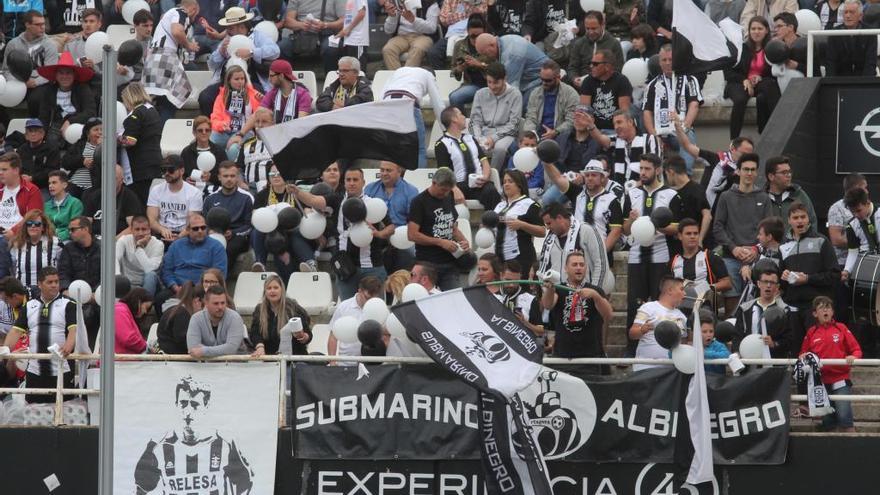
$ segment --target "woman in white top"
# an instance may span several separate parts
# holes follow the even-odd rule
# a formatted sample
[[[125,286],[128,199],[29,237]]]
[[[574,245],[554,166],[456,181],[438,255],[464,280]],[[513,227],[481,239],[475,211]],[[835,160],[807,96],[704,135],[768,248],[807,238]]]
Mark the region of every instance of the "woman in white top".
[[[55,234],[54,226],[41,210],[32,210],[25,214],[20,230],[16,234],[11,243],[10,252],[13,264],[13,274],[26,287],[37,287],[37,273],[45,266],[57,266],[57,262],[60,255],[62,246]]]
[[[528,278],[528,272],[537,257],[534,245],[534,237],[544,237],[547,233],[541,218],[540,208],[536,202],[529,198],[528,194],[529,190],[525,176],[520,170],[508,169],[503,172],[502,181],[502,201],[494,208],[499,217],[499,222],[496,232],[495,252],[502,262],[517,260],[524,271],[522,275],[523,279]]]

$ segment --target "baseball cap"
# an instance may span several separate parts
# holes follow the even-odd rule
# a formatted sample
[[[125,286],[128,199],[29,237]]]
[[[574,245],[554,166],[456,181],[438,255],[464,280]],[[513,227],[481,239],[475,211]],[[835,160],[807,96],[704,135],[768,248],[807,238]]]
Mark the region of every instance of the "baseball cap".
[[[585,173],[600,173],[604,175],[608,175],[603,164],[601,161],[593,159],[588,162],[582,172]]]
[[[32,119],[27,119],[25,124],[25,128],[43,128],[44,126],[41,120],[36,118],[30,118]]]
[[[270,67],[270,71],[283,75],[286,78],[291,81],[297,80],[293,73],[292,67],[289,62],[281,59],[277,59],[271,63]]]

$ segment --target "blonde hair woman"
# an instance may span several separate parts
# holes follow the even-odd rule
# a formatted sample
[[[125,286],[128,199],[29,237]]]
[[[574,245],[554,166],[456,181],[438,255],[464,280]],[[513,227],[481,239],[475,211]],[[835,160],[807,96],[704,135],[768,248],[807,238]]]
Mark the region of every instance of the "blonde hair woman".
[[[267,354],[277,354],[283,347],[281,341],[281,330],[291,318],[297,317],[301,319],[302,331],[292,334],[292,355],[308,355],[308,344],[312,338],[309,315],[306,310],[294,300],[287,297],[284,283],[278,275],[272,274],[265,279],[262,301],[254,308],[253,318],[249,332],[250,341],[256,348],[253,355],[257,357]]]
[[[142,84],[137,82],[132,82],[122,90],[121,99],[128,113],[123,123],[123,131],[118,143],[125,148],[130,166],[130,170],[132,182],[129,186],[138,196],[143,204],[147,203],[151,183],[153,179],[161,176],[160,169],[163,159],[160,145],[163,123],[157,109],[153,106],[151,98],[146,92]]]

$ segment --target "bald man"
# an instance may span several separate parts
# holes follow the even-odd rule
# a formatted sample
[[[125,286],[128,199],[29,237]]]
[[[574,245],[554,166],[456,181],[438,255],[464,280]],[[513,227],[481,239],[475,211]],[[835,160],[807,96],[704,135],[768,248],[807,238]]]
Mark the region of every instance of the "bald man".
[[[540,73],[543,63],[549,59],[541,50],[521,36],[512,34],[499,37],[485,33],[478,36],[475,45],[478,53],[492,60],[498,60],[506,67],[508,84],[521,91],[523,96],[523,106],[525,107],[532,90],[541,84]]]

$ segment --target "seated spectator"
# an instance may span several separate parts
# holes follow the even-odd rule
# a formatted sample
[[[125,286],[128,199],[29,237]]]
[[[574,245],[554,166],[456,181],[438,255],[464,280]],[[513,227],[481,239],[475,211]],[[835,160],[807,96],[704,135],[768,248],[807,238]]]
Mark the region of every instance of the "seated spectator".
[[[28,95],[28,115],[35,117],[48,125],[48,138],[56,143],[63,143],[63,134],[69,125],[75,123],[85,124],[89,119],[97,115],[96,99],[88,83],[95,74],[91,69],[77,66],[69,52],[63,52],[56,64],[38,67],[37,72],[49,81]]]
[[[98,94],[101,87],[101,81],[102,65],[100,60],[92,60],[86,57],[86,52],[85,47],[86,41],[92,34],[101,30],[102,26],[102,14],[100,10],[93,8],[87,8],[82,10],[80,16],[82,29],[68,40],[62,51],[70,52],[77,65],[93,70],[97,77],[92,79],[90,83],[94,94]]]
[[[195,118],[192,125],[194,140],[180,152],[184,165],[184,176],[188,182],[195,186],[203,185],[202,194],[206,196],[217,191],[220,186],[217,167],[212,168],[210,172],[200,172],[200,181],[195,181],[192,177],[192,171],[198,169],[197,162],[199,155],[203,153],[211,153],[214,157],[216,162],[222,161],[227,155],[226,149],[210,140],[212,134],[210,118],[201,114]]]
[[[147,207],[147,216],[150,220],[151,230],[167,243],[175,241],[187,225],[188,214],[199,213],[203,210],[203,201],[201,191],[183,180],[183,163],[178,155],[169,155],[161,167],[165,182],[150,189],[149,197],[146,203]]]
[[[344,6],[343,2],[319,2],[311,0],[293,0],[288,3],[283,26],[294,33],[289,39],[280,40],[279,45],[283,58],[287,60],[294,60],[306,56],[314,56],[319,50],[325,73],[332,71],[339,57],[339,48],[330,46],[329,38],[338,33],[343,26]]]
[[[540,74],[542,84],[533,91],[530,95],[524,119],[523,130],[537,132],[541,139],[553,139],[572,128],[573,114],[579,100],[577,92],[569,85],[561,83],[560,67],[556,62],[549,60],[543,64]]]
[[[189,322],[187,333],[187,345],[190,356],[197,358],[208,358],[227,355],[240,354],[244,349],[243,342],[245,326],[240,315],[227,307],[227,291],[218,285],[205,289],[204,309],[193,314]]]
[[[816,4],[813,10],[818,14],[820,21],[823,30],[829,30],[837,28],[843,24],[844,11],[840,9],[844,4],[844,0],[819,0]]]
[[[615,69],[615,59],[611,51],[599,49],[592,56],[588,77],[584,77],[580,89],[581,96],[580,103],[592,107],[596,125],[603,133],[612,134],[612,130],[616,131],[613,121],[615,114],[620,111],[628,111],[632,103],[633,88],[628,79]]]
[[[646,21],[646,4],[637,0],[630,0],[606,4],[603,10],[606,31],[621,43],[622,55],[630,51],[632,44],[633,30]]]
[[[227,307],[234,310],[235,307],[233,298],[229,291],[224,273],[216,268],[207,268],[202,273],[201,278],[198,284],[205,290],[213,286],[219,286],[227,291]]]
[[[743,30],[747,32],[749,28],[750,20],[756,16],[762,16],[768,19],[772,19],[775,21],[777,16],[782,13],[788,13],[793,14],[799,10],[798,0],[775,0],[771,1],[761,0],[746,0],[745,5],[742,10],[739,18],[739,22],[743,28]],[[774,37],[778,34],[775,26],[773,31]]]
[[[700,320],[702,344],[705,360],[716,359],[725,359],[730,357],[730,351],[726,345],[715,339],[715,328],[716,320],[715,315],[711,310],[705,309],[701,309],[700,314]],[[706,373],[721,375],[725,374],[725,365],[715,365],[705,364]]]
[[[44,213],[39,210],[30,210],[24,217],[23,226],[11,241],[9,251],[12,261],[13,275],[26,287],[37,287],[38,271],[47,266],[57,266],[63,245],[55,235],[55,228]]]
[[[724,71],[726,82],[724,96],[731,99],[733,104],[730,120],[730,138],[734,139],[740,136],[748,100],[752,97],[756,98],[758,133],[762,132],[780,97],[779,86],[771,71],[771,64],[766,61],[763,49],[771,38],[769,23],[764,17],[753,17],[749,22],[748,34],[744,43],[739,63],[733,67]]]
[[[447,167],[454,171],[456,183],[456,197],[462,199],[477,199],[485,209],[494,209],[500,199],[499,193],[491,180],[491,168],[483,150],[476,142],[473,136],[465,133],[466,125],[466,119],[459,109],[449,106],[440,113],[441,124],[445,127],[446,131],[435,145],[435,156],[438,167]]]
[[[29,4],[42,4],[42,0],[31,0],[24,2],[5,2],[3,11],[4,26],[10,25],[4,22],[9,16],[13,16],[17,19],[10,24],[19,30],[21,25],[25,29],[15,34],[6,31],[6,38],[9,39],[4,51],[3,68],[8,69],[8,58],[12,52],[21,52],[27,54],[33,64],[33,68],[30,79],[26,81],[29,91],[45,84],[50,81],[38,73],[37,69],[43,66],[58,64],[58,46],[46,34],[46,19],[42,14],[42,7],[32,8],[37,6]],[[10,12],[8,8],[20,9],[21,5],[30,8],[22,15],[18,12]]]
[[[567,76],[573,83],[575,87],[582,87],[587,75],[598,77],[595,73],[597,59],[596,55],[601,52],[605,52],[598,66],[604,66],[602,73],[614,74],[620,72],[623,66],[624,56],[620,41],[605,29],[605,18],[602,12],[596,11],[590,11],[585,14],[584,22],[585,35],[573,41],[571,46]]]
[[[237,164],[241,172],[243,180],[248,186],[252,193],[258,193],[265,188],[268,180],[267,174],[268,168],[272,163],[272,155],[258,135],[254,135],[243,142],[238,153]],[[254,129],[259,129],[273,125],[271,112],[265,108],[258,108],[253,116]]]
[[[534,244],[534,238],[542,238],[546,236],[546,232],[541,216],[541,210],[539,205],[528,197],[528,188],[525,176],[520,170],[507,170],[502,173],[502,199],[495,208],[495,212],[499,215],[500,222],[496,230],[495,251],[501,261],[506,262],[515,261],[527,271],[537,260]],[[527,279],[528,271],[520,274],[522,279]]]
[[[206,269],[214,267],[219,269],[225,279],[227,272],[227,259],[225,251],[220,242],[207,236],[207,227],[204,217],[199,213],[188,213],[185,235],[171,243],[164,257],[161,269],[161,279],[166,288],[174,295],[178,294],[182,285],[188,281],[195,283],[200,281],[202,274]]]
[[[286,237],[288,242],[284,251],[274,256],[275,268],[283,279],[289,279],[291,274],[295,271],[294,267],[299,266],[300,271],[317,271],[317,266],[314,259],[315,247],[314,242],[303,238],[298,229]],[[304,213],[304,203],[297,198],[298,188],[291,184],[286,183],[275,165],[271,165],[268,173],[269,181],[268,187],[257,193],[254,202],[254,209],[286,203]],[[267,261],[266,235],[255,229],[251,229],[251,246],[254,252],[255,261],[250,271],[266,271]]]
[[[434,70],[439,70],[446,67],[448,44],[451,39],[457,47],[457,42],[467,38],[471,35],[472,19],[474,22],[473,27],[479,27],[479,31],[472,37],[489,31],[485,17],[488,2],[463,0],[448,0],[440,3],[439,19],[443,36],[435,42],[428,52],[429,65]],[[453,73],[456,62],[455,47],[453,47]],[[456,79],[460,78],[456,74]],[[463,111],[463,107],[458,107]],[[458,106],[451,103],[452,106]]]
[[[207,197],[204,202],[204,212],[207,217],[212,208],[224,208],[229,213],[230,219],[229,228],[223,234],[226,239],[227,267],[232,267],[238,256],[248,251],[251,231],[251,216],[253,208],[253,198],[248,194],[239,190],[239,171],[237,165],[230,161],[222,161],[218,166],[221,189]]]
[[[68,184],[67,175],[63,170],[56,170],[49,173],[48,188],[50,197],[46,202],[44,207],[47,216],[55,226],[58,237],[62,243],[70,239],[68,225],[71,219],[82,215],[83,209],[83,205],[80,200],[70,195],[67,191]]]
[[[484,253],[478,259],[475,271],[476,275],[472,285],[481,285],[499,281],[501,277],[503,266],[499,257],[493,253]],[[486,288],[489,292],[496,295],[500,293],[501,289],[501,285],[487,285]]]
[[[626,54],[626,60],[635,59],[649,60],[652,56],[658,54],[659,49],[655,32],[649,24],[639,24],[632,29],[631,40],[630,40],[632,47]]]
[[[84,192],[100,182],[99,167],[95,166],[94,155],[101,145],[103,140],[102,120],[97,117],[92,117],[84,124],[82,137],[65,153],[61,161],[61,167],[69,173],[69,181],[72,186],[70,193],[84,200]]]
[[[141,333],[139,322],[149,313],[153,300],[152,295],[142,288],[137,287],[121,298],[115,304],[114,310],[115,330],[115,354],[142,354],[148,352],[148,344]]]
[[[305,86],[297,82],[290,64],[283,60],[275,60],[270,67],[269,77],[273,87],[266,92],[261,102],[261,106],[267,108],[272,111],[273,123],[278,124],[310,114],[313,97]],[[249,129],[243,129],[238,134],[243,137]]]
[[[660,283],[658,300],[644,303],[639,307],[632,326],[629,330],[629,338],[638,341],[635,358],[641,358],[668,359],[668,350],[660,346],[654,338],[653,330],[657,323],[668,320],[674,322],[684,333],[687,326],[686,317],[678,308],[685,295],[683,283],[681,279],[665,276]],[[655,365],[637,364],[632,366],[635,372],[657,366]]]
[[[605,149],[613,147],[611,180],[620,184],[625,184],[628,180],[640,181],[639,168],[642,155],[647,154],[659,155],[662,149],[656,137],[650,134],[639,134],[635,119],[627,110],[617,110],[613,115],[613,127],[617,138],[611,138],[601,132],[595,132],[599,125],[588,127],[593,138],[597,140],[601,148]]]
[[[158,323],[157,336],[159,349],[166,354],[188,354],[186,337],[191,315],[203,309],[204,290],[201,286],[197,286],[190,282],[185,282],[177,295],[180,302],[172,308],[164,312]]]
[[[485,70],[485,79],[487,87],[476,90],[473,99],[470,122],[470,132],[478,141],[484,150],[491,155],[491,167],[501,172],[508,157],[507,151],[514,143],[514,139],[521,119],[522,101],[522,96],[520,92],[508,84],[506,80],[506,70],[500,62],[491,62]]]
[[[65,243],[58,261],[58,271],[60,278],[61,289],[67,295],[67,289],[74,280],[84,280],[93,288],[97,288],[100,284],[101,260],[101,241],[95,238],[92,232],[92,223],[87,217],[81,216],[73,219],[69,222],[70,242]],[[84,318],[89,340],[90,349],[94,347],[100,323],[99,308],[93,297],[91,301],[83,305]]]
[[[51,143],[47,140],[44,125],[39,119],[28,119],[25,124],[25,142],[16,150],[21,158],[22,164],[22,175],[43,190],[48,187],[48,176],[50,171],[57,170],[60,166],[60,153],[57,143]]]
[[[455,43],[453,49],[451,71],[456,80],[462,81],[462,85],[450,93],[449,98],[450,105],[458,108],[464,112],[465,105],[472,102],[477,91],[487,86],[486,72],[488,68],[486,59],[482,58],[477,51],[475,42],[477,37],[481,34],[488,32],[488,25],[482,14],[472,14],[467,20],[467,26],[466,36]],[[447,31],[447,37],[441,40],[443,46],[442,59],[445,62],[446,54],[446,42],[449,36]],[[467,8],[481,8],[481,3],[464,1]],[[443,8],[446,9],[447,4],[452,4],[457,2],[445,2]],[[441,42],[437,42],[436,48]]]
[[[250,342],[255,348],[253,356],[258,357],[268,354],[303,355],[309,354],[308,345],[312,339],[312,334],[310,317],[307,311],[294,300],[287,297],[282,279],[278,275],[270,274],[265,281],[262,299],[254,309],[253,316],[248,334]],[[293,317],[301,321],[301,329],[287,337],[284,328]],[[281,341],[285,336],[287,340]]]
[[[825,61],[826,65],[826,76],[830,77],[863,76],[875,77],[876,73],[877,61],[877,36],[833,36],[828,38]],[[843,5],[843,25],[834,29],[839,30],[867,29],[862,22],[862,3],[857,0],[846,0]]]
[[[797,18],[792,11],[786,11],[773,16],[773,20],[774,38],[782,40],[789,49],[790,58],[784,63],[785,69],[795,70],[805,75],[807,65],[806,54],[800,54],[800,52],[792,49],[794,45],[801,37],[797,32],[798,28],[798,22]],[[796,6],[795,0],[784,0],[785,3],[792,3]],[[818,71],[818,66],[815,66],[814,71]],[[777,0],[776,4],[784,1],[782,0]]]
[[[61,0],[63,1],[52,3],[47,3],[46,10],[48,23],[53,40],[58,44],[59,52],[62,46],[72,39],[78,33],[82,30],[82,13],[87,9],[96,9],[101,10],[103,6],[101,1],[93,0],[87,0],[81,3],[73,0]]]
[[[390,306],[398,304],[402,301],[402,292],[405,286],[409,284],[412,276],[410,271],[401,269],[390,274],[386,280],[385,284],[385,302]],[[0,280],[0,290],[2,290],[2,280]]]
[[[340,317],[350,316],[360,320],[363,313],[363,307],[367,300],[377,297],[383,298],[383,283],[377,278],[370,275],[359,280],[357,292],[349,298],[342,300],[336,307],[329,323],[331,330]],[[361,356],[361,342],[347,343],[337,341],[336,337],[331,333],[328,339],[328,356]],[[342,366],[351,366],[357,363],[342,361],[337,361],[336,364]]]
[[[345,56],[338,60],[338,78],[325,88],[316,101],[316,112],[326,112],[351,105],[374,101],[370,80],[360,75],[361,65],[357,58]]]
[[[507,72],[507,82],[522,93],[524,105],[528,102],[531,92],[540,85],[540,72],[544,63],[549,59],[541,50],[521,36],[514,34],[498,37],[485,33],[478,36],[475,45],[478,53],[489,61],[498,61],[503,64]]]
[[[259,106],[259,93],[248,81],[247,74],[240,66],[232,66],[226,71],[223,83],[213,104],[213,109],[210,116],[212,130],[211,141],[224,148],[230,137],[240,131],[247,120]],[[225,152],[221,157],[227,156],[231,159],[235,159],[237,154],[237,147],[229,150],[228,156]]]
[[[132,218],[130,229],[131,233],[119,236],[116,242],[116,273],[124,276],[131,281],[132,286],[144,288],[151,295],[156,295],[159,284],[158,271],[164,255],[164,244],[152,236],[149,227],[149,220],[144,216],[139,215]]]
[[[39,189],[26,178],[22,176],[22,163],[19,155],[14,152],[8,152],[0,156],[0,228],[8,241],[20,230],[24,215],[31,210],[43,210],[42,196]]]
[[[150,189],[153,179],[160,177],[160,169],[163,162],[161,146],[161,139],[163,123],[158,111],[141,83],[130,83],[121,93],[121,99],[126,109],[131,113],[124,119],[122,135],[119,139],[119,143],[127,155],[131,180],[129,186],[138,196],[142,203],[147,203],[150,193]]]
[[[111,220],[107,236],[115,236],[126,232],[133,217],[146,214],[145,207],[134,192],[124,185],[123,170],[120,165],[116,165],[115,187],[117,207],[116,211],[117,217],[115,221]],[[83,196],[84,210],[83,214],[93,222],[93,228],[96,235],[101,236],[103,217],[101,208],[101,187],[91,189]]]
[[[403,65],[400,59],[403,54],[407,55],[405,66],[410,67],[420,67],[427,53],[431,49],[434,42],[432,38],[437,33],[440,8],[434,0],[427,0],[414,12],[407,9],[399,9],[400,4],[391,0],[384,0],[381,4],[387,14],[384,26],[384,32],[392,37],[382,48],[382,54],[385,67],[389,70],[396,70]]]
[[[435,264],[425,261],[417,261],[413,266],[408,283],[415,283],[421,285],[428,291],[429,295],[437,294],[442,292],[437,285],[439,278],[439,274]],[[400,301],[399,295],[394,296],[399,300]]]
[[[507,157],[506,169],[516,169],[513,160],[513,156],[520,148],[527,147],[536,149],[539,139],[537,135],[534,131],[521,131],[518,135],[516,142],[512,142],[506,152]],[[530,172],[525,174],[528,184],[530,198],[537,200],[544,193],[545,185],[544,165],[540,161],[536,168]]]

